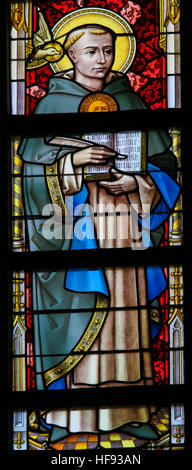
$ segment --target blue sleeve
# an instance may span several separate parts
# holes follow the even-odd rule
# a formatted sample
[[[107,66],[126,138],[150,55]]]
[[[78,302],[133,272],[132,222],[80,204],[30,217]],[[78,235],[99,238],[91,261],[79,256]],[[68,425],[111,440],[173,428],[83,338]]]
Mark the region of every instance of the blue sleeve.
[[[161,195],[161,199],[157,205],[153,210],[150,215],[150,225],[148,218],[139,219],[142,224],[143,228],[149,228],[149,225],[151,231],[159,227],[166,219],[169,214],[173,208],[180,193],[180,187],[167,173],[163,171],[158,167],[154,165],[149,163],[148,166],[148,171],[150,175],[158,189]]]
[[[163,171],[158,167],[150,163],[148,163],[148,170],[150,174],[150,175],[158,188],[167,206],[171,209],[173,208],[177,198],[180,192],[180,188],[178,184],[165,172]]]
[[[148,164],[148,170],[150,175],[157,187],[161,195],[161,199],[150,215],[150,225],[149,224],[149,220],[144,219],[140,220],[144,229],[148,229],[150,227],[150,231],[157,228],[165,221],[167,217],[170,213],[173,208],[180,193],[180,187],[167,173],[163,171],[158,167],[152,164]],[[167,285],[166,279],[161,267],[157,266],[149,266],[146,268],[147,272],[148,300],[151,301],[160,295],[165,289]],[[148,230],[146,230],[146,235],[150,236],[149,235]],[[149,246],[153,246],[152,240]]]

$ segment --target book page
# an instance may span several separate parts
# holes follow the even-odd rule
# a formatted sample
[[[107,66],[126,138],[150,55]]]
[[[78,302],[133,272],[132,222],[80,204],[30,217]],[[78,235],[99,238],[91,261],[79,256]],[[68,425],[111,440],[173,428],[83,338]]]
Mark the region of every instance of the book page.
[[[142,131],[123,131],[120,133],[115,134],[114,139],[114,149],[118,153],[120,157],[126,156],[126,158],[119,158],[115,159],[115,168],[123,172],[138,172],[142,171],[143,157],[142,153],[145,149],[142,148]]]
[[[85,134],[83,136],[86,141],[89,141],[96,144],[100,146],[105,146],[110,148],[113,149],[114,139],[114,135],[111,133],[104,132],[100,133],[98,132],[99,133]],[[103,173],[109,173],[109,169],[112,165],[113,159],[106,164],[107,163],[100,165],[87,165],[86,168],[86,173],[87,175]]]
[[[104,175],[110,176],[110,168],[114,166],[116,169],[126,173],[133,172],[141,172],[146,170],[146,133],[142,131],[123,131],[115,134],[107,132],[99,133],[101,132],[85,134],[82,139],[78,139],[74,138],[57,136],[51,139],[50,143],[62,146],[69,147],[71,152],[73,148],[82,149],[95,144],[113,149],[117,152],[118,156],[114,159],[110,159],[106,165],[106,163],[99,165],[86,165],[84,172],[85,176],[90,178],[95,176],[98,179]]]

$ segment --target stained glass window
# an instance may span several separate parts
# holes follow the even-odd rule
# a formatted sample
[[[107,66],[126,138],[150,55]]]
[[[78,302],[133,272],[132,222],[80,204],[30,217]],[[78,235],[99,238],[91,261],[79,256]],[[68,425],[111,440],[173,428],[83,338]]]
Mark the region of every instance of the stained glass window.
[[[96,142],[100,145],[116,148],[120,155],[119,159],[115,159],[116,174],[120,176],[127,171],[132,171],[139,189],[138,197],[130,193],[128,203],[123,190],[116,192],[116,187],[109,186],[109,181],[103,183],[104,178],[109,178],[110,165],[89,165],[75,168],[71,162],[71,145],[75,145],[74,150],[78,150],[78,145],[84,145],[83,139],[75,139],[70,136],[64,139],[64,145],[66,149],[66,156],[62,158],[64,154],[62,137],[45,137],[46,145],[43,137],[24,139],[17,137],[12,138],[12,184],[13,198],[12,249],[16,250],[47,251],[57,249],[58,241],[63,235],[70,241],[75,236],[71,246],[72,250],[77,250],[103,248],[124,248],[141,249],[141,243],[146,250],[149,246],[173,246],[182,245],[183,218],[182,213],[181,132],[177,129],[170,129],[166,132],[162,130],[132,131],[125,131],[118,133],[100,133],[84,134],[86,145]],[[49,196],[44,195],[43,206],[41,202],[44,184],[48,189]],[[143,154],[145,169],[139,169],[139,160]],[[132,211],[139,216],[135,222],[132,216]],[[122,157],[129,147],[128,158]],[[34,207],[29,198],[29,194],[33,195]],[[84,179],[89,192],[89,199],[83,181]],[[40,147],[42,155],[37,153]],[[150,180],[147,174],[147,169],[150,174]],[[140,218],[144,216],[144,224]],[[37,165],[42,161],[44,165]],[[145,141],[140,143],[144,136]],[[73,219],[78,215],[78,220]],[[43,240],[48,242],[43,245]],[[42,244],[40,249],[40,237]],[[112,153],[110,157],[115,158]]]
[[[63,47],[67,34],[72,30],[80,27],[84,24],[91,24],[95,23],[112,29],[116,35],[115,58],[113,65],[113,70],[125,74],[128,78],[131,88],[150,109],[167,108],[177,108],[181,107],[180,76],[181,72],[180,63],[180,7],[179,2],[174,3],[162,0],[140,1],[104,1],[100,2],[88,1],[63,1],[58,0],[49,2],[39,1],[11,2],[11,42],[10,46],[11,62],[10,70],[11,90],[11,114],[32,114],[36,108],[39,102],[47,93],[48,82],[55,74],[62,73],[72,68],[72,64]],[[76,111],[75,105],[71,102],[71,111],[59,111],[58,104],[56,112],[72,112]],[[44,55],[48,47],[50,55]],[[120,109],[124,109],[122,102]],[[41,112],[49,112],[45,110]]]
[[[86,330],[74,350],[67,351],[69,339],[63,340],[59,354],[59,346],[54,337],[62,329],[66,331],[65,321],[69,324],[69,310],[58,308],[55,302],[48,312],[44,305],[38,305],[35,311],[33,306],[36,293],[32,293],[37,279],[48,279],[53,273],[39,273],[13,272],[13,380],[12,387],[14,391],[39,390],[45,387],[51,390],[59,388],[64,389],[87,391],[87,387],[102,390],[111,386],[121,387],[133,385],[161,386],[165,384],[184,384],[184,364],[183,281],[182,266],[170,266],[163,269],[168,286],[160,296],[159,301],[153,302],[147,307],[141,299],[142,305],[138,303],[133,292],[133,282],[130,289],[125,284],[128,271],[137,272],[137,288],[142,296],[142,266],[136,267],[117,267],[113,269],[117,284],[124,275],[124,284],[122,288],[126,289],[127,300],[125,300],[118,285],[111,290],[111,297],[116,292],[116,307],[112,307],[107,311],[105,296],[97,296],[96,303]],[[155,448],[180,448],[184,441],[184,434],[179,441],[175,439],[176,423],[180,425],[180,430],[184,430],[184,421],[183,406],[177,404],[167,408],[148,405],[130,405],[124,407],[100,406],[87,408],[67,407],[51,410],[36,410],[31,414],[21,411],[25,421],[24,435],[26,448],[85,449],[97,447],[99,438],[101,447],[111,448],[115,446],[120,448],[131,447],[151,448],[153,440],[155,438]],[[123,427],[116,425],[122,413],[124,418],[133,421],[148,419],[151,425],[147,435],[141,427],[139,434],[129,425]],[[82,296],[80,306],[77,310],[78,291],[76,297],[76,307],[70,310],[71,324],[78,321],[79,315],[90,316],[88,309],[84,306]],[[110,432],[106,432],[107,422],[112,420],[116,423]],[[39,336],[38,347],[34,348],[33,337],[34,333]],[[51,323],[52,341],[48,345],[49,327],[47,323]],[[146,338],[149,326],[152,333],[152,341]],[[56,272],[53,277],[58,278],[63,276],[63,272]],[[98,331],[104,321],[104,326],[98,340]],[[112,276],[112,267],[104,270]],[[72,336],[68,326],[68,337]],[[81,432],[79,441],[77,431]],[[26,424],[29,418],[29,430]],[[99,436],[94,433],[100,430]],[[18,445],[15,439],[15,450]],[[178,409],[180,414],[176,420]],[[79,420],[83,423],[81,428]]]
[[[96,360],[93,374],[92,367],[88,367],[86,373],[90,372],[90,378],[86,377],[87,384],[99,386],[100,382],[110,382],[112,375],[117,374],[117,381],[126,383],[142,381],[147,384],[183,383],[184,379],[183,356],[184,338],[183,327],[183,279],[182,268],[178,266],[172,266],[164,269],[166,288],[161,294],[158,301],[153,301],[148,307],[143,300],[137,301],[136,296],[141,295],[142,273],[144,268],[140,266],[136,269],[132,267],[105,268],[106,275],[116,275],[118,284],[118,277],[124,277],[124,284],[129,274],[132,279],[132,291],[134,277],[137,277],[137,287],[131,295],[129,285],[121,287],[126,289],[127,300],[125,300],[118,285],[110,289],[111,298],[116,290],[117,301],[111,300],[111,310],[108,314],[107,301],[105,296],[97,295],[95,304],[92,309],[93,315],[91,322],[87,321],[87,328],[79,343],[74,350],[67,352],[68,347],[66,342],[66,350],[63,342],[60,352],[55,340],[51,346],[46,344],[45,338],[48,334],[48,330],[45,305],[33,300],[37,294],[32,292],[38,282],[40,287],[41,279],[49,279],[49,273],[36,273],[14,272],[13,277],[13,306],[14,326],[13,337],[14,357],[13,390],[24,390],[41,389],[53,383],[69,371],[74,370],[74,384],[78,389],[78,382],[81,386],[85,378],[83,371],[81,377],[81,367],[75,372],[72,355],[74,356],[74,363],[78,364],[81,356],[86,354],[91,362],[89,351],[93,356],[93,365]],[[60,314],[65,314],[67,322],[69,308],[57,304],[55,294],[55,303],[49,305],[50,315],[52,322],[59,323],[62,317]],[[89,307],[83,304],[83,296],[79,295],[81,302],[78,306],[78,292],[77,290],[76,305],[71,311],[75,322],[79,311],[90,317]],[[127,375],[113,359],[119,350],[119,363],[125,351],[124,361],[129,363],[129,356],[134,358],[134,370],[127,366]],[[150,347],[149,340],[142,338],[147,324],[147,330],[149,321],[152,334],[152,360],[154,366],[150,366],[147,356]],[[38,355],[33,346],[33,323],[40,338]],[[90,348],[98,335],[98,331],[104,322],[103,333],[100,340],[96,342],[94,349]],[[103,360],[102,373],[100,369],[100,379],[97,370],[99,366],[97,356],[102,353]],[[64,273],[59,271],[52,275],[52,282],[58,282],[59,277],[63,277]],[[130,324],[128,329],[130,333],[123,338],[123,331],[120,335],[122,325]],[[176,357],[172,350],[180,348],[180,360],[176,362]],[[109,356],[105,356],[104,351],[110,354],[109,362],[111,366],[111,370],[105,370]],[[106,331],[111,329],[110,340],[106,338]],[[58,362],[58,371],[51,363]],[[143,356],[141,361],[139,350],[141,348]],[[148,314],[149,318],[146,317],[146,307],[149,311]],[[141,363],[145,364],[141,372]],[[115,373],[113,367],[120,370]],[[132,334],[136,335],[135,339],[131,338]],[[48,294],[51,290],[46,287]],[[115,337],[119,335],[119,342]],[[174,359],[175,363],[174,368],[172,364]],[[43,322],[46,328],[44,332]],[[20,357],[24,363],[20,363]],[[21,372],[17,373],[19,367]]]
[[[179,1],[165,0],[43,1],[27,0],[22,2],[10,1],[6,11],[9,19],[8,44],[8,80],[7,151],[9,168],[8,237],[8,265],[9,409],[9,450],[11,455],[35,455],[34,451],[55,451],[38,453],[44,463],[88,466],[92,465],[137,463],[152,450],[170,451],[169,455],[179,455],[188,450],[190,405],[186,398],[186,390],[190,382],[189,363],[189,322],[186,310],[186,266],[188,261],[184,212],[186,201],[185,175],[189,159],[181,87],[181,53],[180,20],[182,25],[182,8]]]

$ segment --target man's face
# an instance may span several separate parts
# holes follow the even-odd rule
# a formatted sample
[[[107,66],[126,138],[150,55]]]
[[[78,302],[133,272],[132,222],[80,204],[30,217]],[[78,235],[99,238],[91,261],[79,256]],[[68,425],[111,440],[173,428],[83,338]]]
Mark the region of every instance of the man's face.
[[[106,112],[110,111],[109,106],[107,106],[107,104],[103,101],[97,100],[90,104],[89,108],[89,112]]]
[[[107,32],[106,34],[94,34],[86,31],[82,37],[74,43],[69,53],[70,59],[71,57],[73,64],[74,62],[75,71],[86,77],[95,78],[99,78],[101,79],[105,77],[111,68],[114,59],[113,42],[111,34]]]

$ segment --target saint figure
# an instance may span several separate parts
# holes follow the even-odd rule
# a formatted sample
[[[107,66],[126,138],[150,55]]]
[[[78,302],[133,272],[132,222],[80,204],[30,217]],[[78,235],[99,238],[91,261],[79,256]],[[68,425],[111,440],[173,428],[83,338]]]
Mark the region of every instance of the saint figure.
[[[121,267],[68,269],[55,272],[33,272],[33,298],[36,365],[36,381],[38,389],[66,389],[102,387],[116,387],[132,385],[153,385],[153,370],[150,350],[151,338],[158,333],[158,297],[166,289],[166,280],[161,267],[130,266],[127,259],[127,266]],[[115,168],[111,168],[111,179],[85,182],[83,169],[87,164],[101,165],[115,158],[114,150],[103,145],[93,145],[83,149],[50,144],[51,136],[25,139],[19,148],[23,161],[23,190],[26,215],[30,216],[27,220],[29,247],[30,251],[68,250],[131,247],[133,242],[131,232],[130,209],[132,205],[146,236],[150,237],[150,246],[158,246],[163,235],[163,223],[172,211],[180,190],[175,180],[176,159],[170,150],[171,140],[166,131],[150,130],[146,132],[147,146],[147,170],[145,174],[134,174],[122,173]],[[122,110],[145,109],[145,105],[137,94],[133,92],[126,75],[113,70],[115,39],[115,33],[102,25],[92,24],[82,26],[71,31],[65,39],[64,48],[74,67],[70,70],[57,73],[50,79],[48,94],[37,105],[36,114],[79,112],[86,109],[92,112],[99,111],[118,113]],[[147,424],[154,409],[146,405],[102,407],[83,410],[64,407],[58,411],[54,402],[52,410],[44,412],[42,422],[51,429],[51,442],[61,439],[69,433],[107,431],[121,429],[130,434],[151,439],[157,437],[152,429]],[[37,218],[43,214],[44,207],[51,203],[63,210],[63,234],[69,213],[74,214],[74,235],[70,238],[45,238],[45,219]],[[75,214],[79,204],[84,205],[90,230],[94,234],[92,238],[78,238],[78,224],[83,214]],[[98,204],[102,204],[102,211],[111,204],[115,211],[110,216],[102,218],[97,212]],[[145,228],[150,217],[150,235]],[[156,308],[156,317],[150,318],[150,312]],[[106,238],[101,236],[103,222]],[[123,237],[124,228],[128,226],[128,233]],[[150,214],[145,212],[146,204],[150,209]],[[114,230],[116,237],[109,236]],[[118,207],[119,220],[115,213]],[[83,136],[75,134],[78,139]],[[72,209],[68,201],[72,201]],[[88,211],[91,205],[92,213]]]

